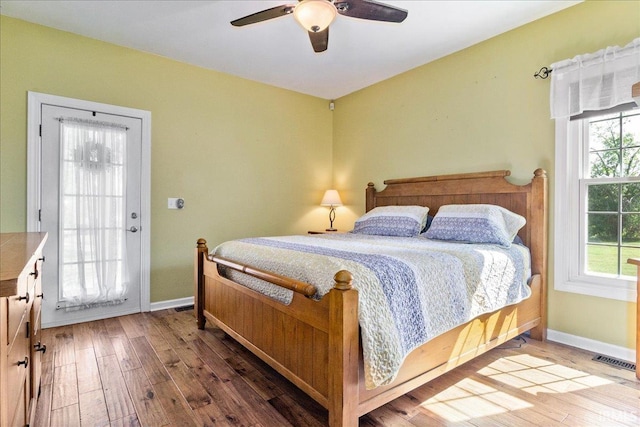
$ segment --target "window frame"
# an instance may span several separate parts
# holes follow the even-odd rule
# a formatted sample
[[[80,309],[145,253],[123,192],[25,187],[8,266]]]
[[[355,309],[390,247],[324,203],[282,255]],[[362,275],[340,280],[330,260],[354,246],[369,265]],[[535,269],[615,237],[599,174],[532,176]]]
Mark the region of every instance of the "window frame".
[[[604,275],[595,275],[583,273],[586,262],[587,238],[587,191],[589,183],[602,183],[603,179],[583,178],[589,159],[589,153],[584,139],[588,132],[588,119],[570,121],[569,118],[557,118],[556,123],[556,175],[554,217],[555,238],[554,251],[554,289],[569,292],[630,302],[636,301],[636,277],[628,279]],[[630,182],[640,182],[640,177],[606,178],[609,183]]]

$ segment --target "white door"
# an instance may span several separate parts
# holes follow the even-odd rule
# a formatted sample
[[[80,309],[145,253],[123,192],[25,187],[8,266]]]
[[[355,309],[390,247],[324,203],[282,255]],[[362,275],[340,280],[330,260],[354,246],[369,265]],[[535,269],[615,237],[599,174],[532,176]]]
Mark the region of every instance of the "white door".
[[[44,270],[43,285],[44,296],[42,318],[45,325],[60,325],[141,312],[141,193],[140,193],[142,119],[58,106],[41,104],[40,230],[50,233],[44,252],[47,266]]]

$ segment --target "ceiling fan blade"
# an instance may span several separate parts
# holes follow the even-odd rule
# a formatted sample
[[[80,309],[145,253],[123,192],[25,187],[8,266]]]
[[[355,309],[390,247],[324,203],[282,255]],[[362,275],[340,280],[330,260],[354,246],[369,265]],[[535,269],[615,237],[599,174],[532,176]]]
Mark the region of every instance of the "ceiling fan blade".
[[[398,23],[404,21],[408,13],[406,10],[385,4],[372,0],[337,0],[334,4],[339,14],[350,17],[363,19]]]
[[[311,43],[315,52],[319,53],[327,50],[328,46],[329,28],[326,28],[325,30],[318,32],[314,32],[308,31]]]
[[[251,14],[241,18],[231,21],[232,26],[243,26],[260,22],[290,14],[294,11],[295,5],[281,5],[276,7],[265,10]]]

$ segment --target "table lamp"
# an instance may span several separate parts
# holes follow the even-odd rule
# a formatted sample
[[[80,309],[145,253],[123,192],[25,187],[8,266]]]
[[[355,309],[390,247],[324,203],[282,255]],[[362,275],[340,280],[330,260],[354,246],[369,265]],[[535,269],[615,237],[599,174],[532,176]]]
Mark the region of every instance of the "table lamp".
[[[335,208],[338,206],[342,206],[342,204],[338,191],[334,189],[331,189],[326,191],[323,198],[321,202],[321,206],[329,206],[330,208],[329,216],[330,224],[330,228],[327,228],[326,231],[338,231],[333,227],[333,223],[335,219]]]

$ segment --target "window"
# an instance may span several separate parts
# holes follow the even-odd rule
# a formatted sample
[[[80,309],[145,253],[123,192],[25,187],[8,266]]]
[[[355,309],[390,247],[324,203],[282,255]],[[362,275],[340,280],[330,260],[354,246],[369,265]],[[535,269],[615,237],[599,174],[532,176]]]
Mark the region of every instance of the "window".
[[[640,176],[640,111],[634,110],[629,112],[596,117],[590,120],[584,120],[585,130],[583,140],[585,157],[581,182],[581,193],[585,201],[583,219],[585,232],[582,237],[582,246],[584,250],[584,274],[588,275],[621,277],[626,276],[636,277],[636,267],[625,262],[629,257],[640,257]]]
[[[554,288],[559,290],[627,301],[636,301],[636,270],[626,263],[629,257],[640,257],[640,112],[632,97],[632,86],[640,80],[640,36],[623,47],[612,46],[551,64],[552,74],[550,97],[551,116],[556,122],[555,153],[553,245],[554,257]]]
[[[636,266],[627,264],[627,258],[640,257],[640,109],[636,108],[610,114],[593,115],[589,118],[573,121],[559,120],[557,125],[566,127],[566,151],[558,157],[558,196],[556,200],[556,239],[563,242],[556,245],[556,270],[555,285],[556,289],[624,300],[632,300],[635,287]]]

